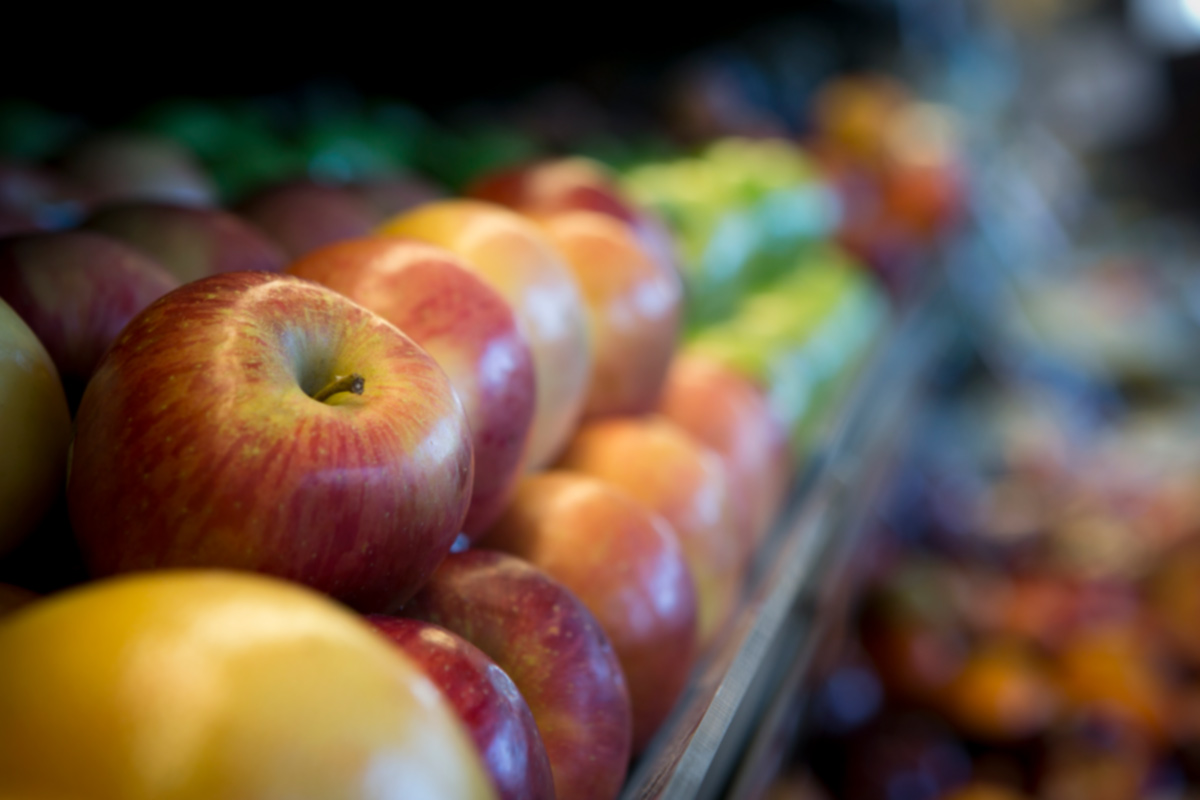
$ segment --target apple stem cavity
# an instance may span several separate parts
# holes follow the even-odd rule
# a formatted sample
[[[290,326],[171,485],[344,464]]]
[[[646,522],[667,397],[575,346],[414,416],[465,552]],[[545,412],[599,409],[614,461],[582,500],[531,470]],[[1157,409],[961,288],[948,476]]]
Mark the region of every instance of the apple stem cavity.
[[[311,397],[318,402],[324,402],[334,395],[344,392],[348,392],[358,395],[362,395],[365,387],[365,380],[359,373],[353,373],[336,377]]]

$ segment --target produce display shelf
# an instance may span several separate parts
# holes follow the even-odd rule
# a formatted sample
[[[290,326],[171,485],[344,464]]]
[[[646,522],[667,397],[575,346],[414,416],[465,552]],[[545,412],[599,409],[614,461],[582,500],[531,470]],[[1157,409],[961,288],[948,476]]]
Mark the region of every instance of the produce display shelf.
[[[727,635],[695,669],[688,688],[656,738],[634,766],[621,796],[622,800],[661,798],[688,800],[720,797],[739,770],[748,748],[761,750],[780,722],[778,705],[771,702],[797,683],[813,653],[826,602],[855,543],[867,505],[860,501],[867,486],[880,482],[882,469],[912,414],[919,387],[949,333],[946,290],[939,278],[878,334],[860,371],[828,413],[821,437],[796,480],[783,513],[756,560],[741,607]]]

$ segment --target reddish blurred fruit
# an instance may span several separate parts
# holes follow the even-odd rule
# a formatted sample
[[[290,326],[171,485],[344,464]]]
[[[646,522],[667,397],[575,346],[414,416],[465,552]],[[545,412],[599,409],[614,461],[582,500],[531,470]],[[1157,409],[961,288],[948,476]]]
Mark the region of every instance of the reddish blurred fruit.
[[[151,134],[122,131],[109,131],[86,139],[73,146],[63,157],[59,165],[64,175],[89,194],[97,204],[121,201],[156,201],[197,206],[210,206],[216,203],[216,188],[192,153],[172,140]]]
[[[308,180],[296,180],[264,189],[241,203],[237,208],[238,213],[264,232],[292,258],[296,259],[329,244],[368,236],[381,219],[369,203],[347,187],[323,184]]]
[[[698,598],[698,642],[702,650],[712,643],[731,618],[738,600],[749,552],[745,542],[733,531],[733,514],[725,469],[718,456],[661,416],[594,421],[582,427],[560,462],[560,468],[588,474],[624,489],[651,511],[662,516],[675,531],[694,579]]]
[[[122,241],[153,259],[184,283],[219,273],[241,271],[279,272],[283,269],[286,257],[282,251],[262,233],[231,213],[219,210],[142,201],[112,205],[101,208],[85,222],[85,227]]]
[[[675,533],[661,517],[648,511],[629,494],[608,483],[573,473],[552,471],[525,477],[512,503],[481,543],[526,560],[566,586],[592,611],[611,641],[624,671],[633,710],[633,750],[640,753],[668,714],[687,682],[696,649],[697,607],[694,583]]]
[[[659,412],[719,455],[724,462],[729,480],[738,534],[753,547],[757,547],[780,512],[792,477],[792,459],[787,429],[772,409],[763,391],[750,380],[718,361],[685,352],[673,359],[662,393]]]

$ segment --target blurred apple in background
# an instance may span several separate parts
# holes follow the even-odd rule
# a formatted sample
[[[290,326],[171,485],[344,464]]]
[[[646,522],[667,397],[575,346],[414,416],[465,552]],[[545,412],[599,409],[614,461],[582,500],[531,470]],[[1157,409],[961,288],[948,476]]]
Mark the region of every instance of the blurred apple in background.
[[[764,391],[749,379],[721,362],[696,353],[683,352],[673,360],[663,390],[659,408],[660,413],[718,454],[724,461],[730,486],[738,533],[755,549],[781,511],[792,476],[792,457],[787,429],[771,407]]]
[[[417,241],[381,237],[360,239],[324,247],[288,267],[290,274],[321,283],[385,318],[415,340],[446,372],[464,408],[471,430],[475,461],[475,476],[470,508],[462,531],[476,540],[498,516],[510,498],[519,477],[535,409],[536,385],[531,351],[506,300],[447,250]]]
[[[99,209],[84,223],[86,228],[122,241],[153,259],[184,283],[223,272],[246,271],[279,272],[285,267],[286,255],[262,233],[231,213],[216,209],[198,208],[158,202],[139,201],[110,205]]]
[[[84,193],[60,175],[46,168],[20,163],[0,162],[0,236],[62,229],[70,227],[83,219],[90,201]]]
[[[554,471],[527,476],[521,483],[515,498],[482,541],[484,547],[498,549],[528,561],[568,588],[592,611],[612,643],[625,674],[633,709],[633,747],[635,754],[644,748],[674,705],[689,677],[696,650],[697,608],[695,587],[676,534],[662,518],[652,513],[626,492],[602,481],[574,473]]]
[[[614,800],[621,790],[630,756],[632,727],[628,690],[616,654],[596,619],[570,591],[538,569],[517,558],[493,551],[475,549],[449,555],[429,582],[405,608],[404,615],[438,624],[465,638],[494,660],[513,680],[530,707],[549,757],[557,797],[578,800]]]
[[[418,666],[357,617],[322,596],[292,584],[251,575],[211,571],[167,571],[103,581],[38,601],[0,620],[0,793],[5,797],[73,797],[100,800],[159,797],[254,798],[358,798],[399,797],[480,800],[496,796],[463,724]]]
[[[5,455],[6,467],[0,474],[0,555],[9,551],[36,527],[62,490],[71,435],[71,420],[62,385],[51,357],[34,333],[8,304],[0,300],[0,449]]]
[[[555,800],[553,779],[547,755],[531,711],[508,675],[480,650],[459,636],[439,626],[413,619],[373,615],[367,619],[422,669],[449,702],[468,729],[501,800]]]
[[[292,258],[298,258],[329,244],[367,236],[382,219],[368,201],[347,187],[320,183],[306,179],[299,179],[267,187],[252,195],[237,206],[236,212],[262,230]]]
[[[711,644],[730,620],[738,599],[750,551],[745,540],[733,530],[733,512],[726,473],[720,457],[663,417],[638,417],[594,421],[583,426],[557,465],[562,469],[588,474],[625,490],[651,511],[662,516],[676,533],[695,582],[698,601],[698,641],[701,651]]]
[[[607,215],[629,226],[646,251],[663,266],[678,272],[678,258],[673,237],[659,219],[635,203],[623,190],[616,175],[599,162],[584,157],[569,157],[523,164],[484,175],[466,190],[469,196],[507,206],[522,213],[537,216],[565,211],[591,211]]]
[[[351,193],[365,202],[377,217],[377,221],[382,221],[430,202],[446,197],[447,192],[431,181],[411,173],[372,177],[346,184],[345,188]]]
[[[227,273],[184,285],[134,319],[102,361],[80,404],[68,491],[72,524],[95,574],[183,566],[227,567],[266,572],[313,586],[365,612],[396,609],[419,588],[450,549],[467,511],[472,477],[470,433],[462,408],[445,374],[427,353],[386,321],[326,288],[291,277],[262,273]]]
[[[608,216],[586,211],[571,211],[535,218],[575,274],[586,306],[593,356],[592,372],[584,414],[589,417],[650,412],[655,407],[678,338],[682,314],[683,286],[678,273],[654,260],[636,241],[626,226]]]
[[[451,250],[510,302],[533,354],[538,396],[526,464],[531,470],[545,466],[561,451],[577,426],[586,398],[593,366],[584,303],[577,280],[557,250],[533,223],[502,207],[478,201],[458,200],[432,203],[383,223],[378,232],[384,235],[419,239]]]
[[[132,317],[180,283],[156,263],[119,241],[91,232],[71,231],[20,236],[0,241],[0,297],[9,303],[39,338],[53,360],[72,408],[76,405],[101,356]]]
[[[96,204],[128,200],[157,201],[197,206],[210,206],[216,204],[217,194],[213,181],[190,151],[168,138],[149,133],[124,131],[111,131],[89,136],[72,146],[63,156],[58,165],[64,175],[94,198]]]

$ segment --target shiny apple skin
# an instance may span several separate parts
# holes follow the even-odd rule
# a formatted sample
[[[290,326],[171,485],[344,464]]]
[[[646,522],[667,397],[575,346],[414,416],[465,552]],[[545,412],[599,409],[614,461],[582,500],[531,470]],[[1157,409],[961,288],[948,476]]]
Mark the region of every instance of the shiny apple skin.
[[[579,423],[590,382],[592,359],[584,303],[577,281],[560,254],[533,223],[502,207],[477,201],[449,200],[428,204],[386,222],[377,232],[386,235],[417,239],[452,250],[510,303],[532,351],[537,381],[535,415],[527,453],[527,467],[534,470],[548,465],[567,443]]]
[[[440,800],[488,800],[496,796],[464,726],[420,668],[357,616],[324,597],[297,585],[250,574],[211,570],[168,570],[104,580],[38,600],[0,620],[0,768],[0,797],[52,800],[377,800],[381,798],[436,798]]]
[[[475,549],[449,555],[432,579],[405,608],[405,615],[437,624],[462,636],[488,655],[511,677],[531,709],[550,762],[557,797],[578,800],[614,800],[621,790],[631,752],[632,727],[629,695],[618,659],[597,620],[568,589],[525,561],[494,551]]]
[[[771,408],[763,391],[748,378],[719,362],[699,354],[683,352],[673,360],[661,397],[659,412],[719,455],[724,462],[729,480],[738,533],[752,550],[762,541],[782,508],[792,476],[792,458],[786,427]]]
[[[746,549],[733,528],[733,514],[727,475],[718,455],[696,441],[676,425],[658,415],[593,421],[583,426],[559,462],[558,468],[590,475],[625,490],[653,512],[663,517],[676,533],[696,586],[698,602],[698,643],[702,652],[720,635],[734,612],[746,569]]]
[[[508,302],[449,251],[417,241],[378,237],[359,239],[327,246],[290,265],[288,273],[325,285],[379,315],[413,338],[445,370],[464,408],[471,429],[475,461],[475,475],[470,507],[462,530],[476,540],[498,516],[511,497],[520,474],[534,414],[536,391],[532,354]]]
[[[585,418],[650,412],[655,408],[679,336],[684,288],[678,274],[655,261],[623,224],[606,215],[585,211],[567,211],[534,218],[565,258],[579,283],[586,307],[593,353],[593,367],[584,414]]]
[[[628,683],[633,713],[633,749],[636,754],[648,744],[684,689],[696,654],[697,601],[694,583],[676,533],[662,517],[652,513],[625,491],[602,481],[575,473],[552,471],[527,476],[503,515],[481,543],[485,547],[500,550],[528,561],[571,590],[596,617],[612,643]]]
[[[547,755],[531,711],[512,680],[484,653],[461,637],[434,624],[406,618],[373,615],[367,620],[418,665],[442,693],[467,728],[501,800],[555,800],[553,780]]]
[[[14,237],[0,242],[0,297],[9,303],[35,333],[52,358],[65,387],[69,404],[74,406],[101,357],[127,323],[152,302],[178,286],[180,282],[153,261],[124,244],[109,237],[85,231],[68,231]]]
[[[324,246],[369,235],[382,219],[366,200],[347,187],[327,185],[308,180],[297,180],[269,187],[251,196],[236,207],[237,213],[263,231],[293,259],[300,258]]]
[[[71,436],[71,420],[62,385],[50,356],[34,333],[4,301],[0,300],[0,450],[6,454],[7,467],[0,475],[0,556],[8,552],[37,526],[61,492]]]
[[[662,267],[679,274],[679,258],[672,238],[663,223],[646,209],[640,207],[622,191],[615,174],[598,162],[578,156],[531,162],[500,170],[482,177],[466,190],[469,196],[509,207],[521,213],[536,216],[564,211],[590,211],[606,215],[627,225],[643,247]]]
[[[248,271],[280,272],[287,260],[283,251],[259,231],[233,214],[221,210],[143,201],[117,204],[101,208],[87,220],[84,227],[122,241],[156,261],[183,283],[223,272]]]
[[[98,575],[166,567],[225,567],[263,572],[309,585],[368,613],[398,608],[421,586],[448,552],[465,518],[472,479],[470,432],[460,404],[441,368],[415,343],[384,320],[326,288],[296,278],[265,273],[227,273],[187,284],[150,307],[130,323],[100,365],[80,405],[68,490],[70,517],[91,569]],[[319,403],[310,396],[335,376],[358,372],[366,381],[362,396],[344,392]]]

